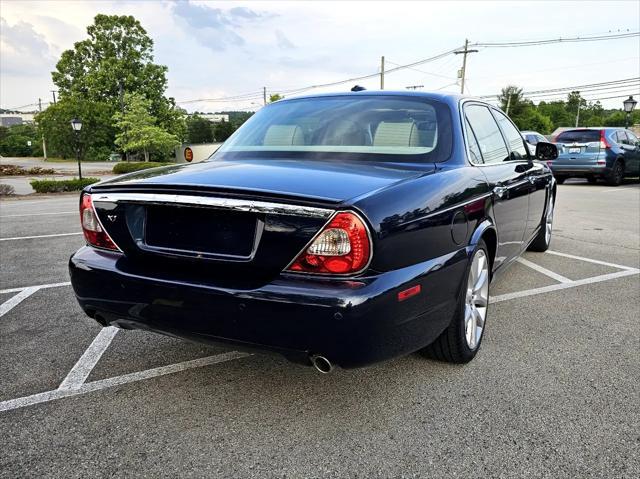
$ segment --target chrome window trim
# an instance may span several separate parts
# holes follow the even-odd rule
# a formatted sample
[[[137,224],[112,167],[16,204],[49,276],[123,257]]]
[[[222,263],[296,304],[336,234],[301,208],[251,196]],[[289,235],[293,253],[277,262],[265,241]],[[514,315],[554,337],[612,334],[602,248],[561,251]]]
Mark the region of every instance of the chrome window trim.
[[[91,193],[92,202],[152,204],[167,204],[228,209],[240,211],[259,213],[309,217],[314,218],[329,218],[335,211],[330,209],[263,201],[229,198],[176,194],[152,193]]]

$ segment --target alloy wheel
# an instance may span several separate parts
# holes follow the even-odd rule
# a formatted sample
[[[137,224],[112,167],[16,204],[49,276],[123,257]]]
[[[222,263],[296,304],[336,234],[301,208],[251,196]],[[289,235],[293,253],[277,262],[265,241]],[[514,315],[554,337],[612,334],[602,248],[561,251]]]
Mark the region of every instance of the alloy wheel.
[[[545,220],[545,239],[547,246],[549,243],[551,238],[553,222],[554,204],[553,197],[549,201],[548,209]]]
[[[468,283],[466,295],[464,323],[465,329],[465,338],[469,349],[474,350],[478,347],[485,325],[487,311],[489,292],[489,262],[486,253],[483,249],[478,249],[473,256],[471,267],[468,278]]]

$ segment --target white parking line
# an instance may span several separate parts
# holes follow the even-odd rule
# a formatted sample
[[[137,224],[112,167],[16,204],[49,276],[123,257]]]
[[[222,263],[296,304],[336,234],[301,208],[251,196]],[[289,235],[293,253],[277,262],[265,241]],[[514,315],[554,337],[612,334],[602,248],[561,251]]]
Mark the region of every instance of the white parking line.
[[[520,263],[545,275],[561,283],[569,283],[573,281],[559,274],[549,270],[535,263],[529,261],[521,257],[516,260]]]
[[[0,317],[4,316],[7,313],[25,299],[40,289],[39,287],[28,287],[23,289],[17,294],[4,303],[0,304]]]
[[[250,356],[250,354],[235,351],[146,370],[88,383],[84,382],[110,344],[117,331],[117,328],[103,328],[63,381],[58,389],[10,400],[0,401],[0,412],[47,402],[66,397],[75,396],[124,384],[157,377],[199,367],[211,365]],[[554,251],[547,251],[547,253],[620,269],[621,271],[573,281],[527,260],[522,260],[521,263],[561,282],[553,285],[491,297],[491,302],[496,303],[596,283],[639,274],[640,269]],[[1,305],[0,311],[9,310],[39,289],[68,286],[70,282],[64,282],[1,290],[0,293],[20,293]]]
[[[0,215],[0,219],[5,218],[19,217],[36,216],[60,215],[80,214],[78,212],[78,211],[73,210],[75,211],[56,212],[46,213],[34,213],[18,214]]]
[[[56,283],[44,284],[26,287],[17,287],[0,290],[0,294],[5,294],[17,292],[20,292],[26,289],[30,288],[45,289],[59,287],[68,286],[72,283],[68,282],[59,282],[61,283]]]
[[[36,239],[40,238],[59,237],[77,235],[81,235],[84,233],[80,232],[75,232],[71,233],[50,234],[46,235],[28,236],[22,237],[0,238],[0,241],[13,241],[17,240]]]
[[[0,412],[7,411],[41,403],[47,402],[66,397],[75,396],[137,381],[144,380],[175,373],[189,369],[207,366],[250,356],[251,354],[234,351],[230,352],[169,365],[114,377],[87,383],[76,389],[58,389],[32,395],[10,400],[0,401]]]
[[[60,385],[58,389],[65,390],[72,389],[70,390],[78,389],[82,386],[95,366],[114,338],[118,331],[117,327],[105,327],[99,332],[90,345],[70,371]]]
[[[549,250],[545,253],[554,255],[583,261],[592,263],[611,267],[631,271],[638,271],[637,268],[611,263],[593,259],[554,251]]]
[[[511,300],[518,298],[556,291],[594,283],[596,283],[633,275],[639,274],[640,270],[626,270],[613,273],[572,281],[568,283],[563,283],[517,292],[505,294],[489,298],[491,303],[496,303]]]

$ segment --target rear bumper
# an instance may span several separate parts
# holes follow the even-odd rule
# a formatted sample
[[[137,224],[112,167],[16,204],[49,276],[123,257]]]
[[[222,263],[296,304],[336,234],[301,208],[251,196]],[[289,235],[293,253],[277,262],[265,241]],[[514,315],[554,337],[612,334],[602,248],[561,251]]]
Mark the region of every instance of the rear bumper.
[[[550,167],[554,175],[579,176],[593,175],[598,176],[605,176],[610,173],[611,169],[604,164],[558,164],[550,163]]]
[[[71,257],[69,264],[72,285],[80,305],[87,314],[104,325],[110,324],[128,328],[145,329],[201,342],[229,344],[241,349],[278,352],[293,361],[308,364],[309,354],[321,354],[334,363],[346,368],[363,366],[413,352],[431,343],[449,323],[455,311],[457,300],[468,259],[468,251],[463,249],[451,254],[409,267],[356,280],[332,279],[311,279],[293,275],[282,275],[270,283],[256,289],[235,290],[202,283],[174,282],[122,271],[118,263],[126,260],[119,254],[83,247]],[[417,284],[421,285],[421,294],[398,303],[397,292]]]

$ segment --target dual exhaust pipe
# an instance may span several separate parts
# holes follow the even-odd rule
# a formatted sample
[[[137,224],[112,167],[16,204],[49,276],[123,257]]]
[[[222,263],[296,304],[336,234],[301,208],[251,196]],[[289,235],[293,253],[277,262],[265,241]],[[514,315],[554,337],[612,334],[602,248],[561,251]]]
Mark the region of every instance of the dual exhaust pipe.
[[[323,374],[329,374],[334,368],[332,364],[326,357],[319,355],[311,355],[309,358],[314,368],[318,371]]]

